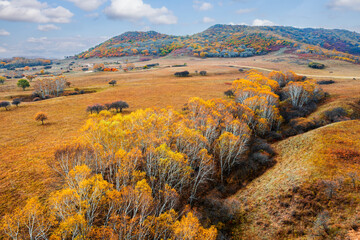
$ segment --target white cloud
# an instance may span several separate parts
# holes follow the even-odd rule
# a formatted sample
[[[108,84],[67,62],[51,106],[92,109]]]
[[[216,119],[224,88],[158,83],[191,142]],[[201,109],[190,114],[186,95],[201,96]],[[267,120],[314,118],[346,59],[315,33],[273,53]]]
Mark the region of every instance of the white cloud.
[[[9,32],[3,29],[0,29],[0,36],[8,36],[11,34]]]
[[[45,25],[38,25],[38,29],[37,27],[38,30],[46,32],[47,31],[55,30],[59,30],[61,28],[53,24],[47,24]]]
[[[68,0],[66,1],[72,2],[78,7],[82,9],[83,10],[87,11],[91,11],[95,10],[100,7],[103,3],[104,3],[108,0]]]
[[[272,21],[264,19],[263,20],[261,19],[255,19],[252,24],[254,26],[273,26],[276,24],[272,22]]]
[[[27,39],[27,42],[32,43],[47,43],[49,42],[47,37],[41,37],[39,38],[31,37]]]
[[[204,23],[211,23],[215,22],[215,19],[208,17],[204,17],[202,21]]]
[[[51,23],[49,22],[58,23],[69,23],[71,18],[74,15],[69,10],[61,6],[55,7],[49,7],[47,3],[43,3],[36,0],[0,0],[0,19],[10,21],[36,22],[41,23]]]
[[[143,0],[111,0],[111,5],[105,9],[105,12],[109,18],[118,19],[122,19],[126,20],[135,21],[143,18],[147,18],[151,23],[158,24],[177,24],[177,17],[169,10],[165,7],[158,8],[154,8],[150,5],[143,2]]]
[[[4,53],[8,51],[5,49],[6,48],[1,47],[0,48],[0,53]]]
[[[343,9],[341,8],[355,10],[357,11],[360,11],[360,0],[332,0],[329,5],[330,8],[339,9]]]
[[[203,2],[195,0],[194,3],[193,7],[198,10],[202,11],[206,11],[212,9],[213,7],[213,5],[211,3],[207,2]]]
[[[248,8],[249,9],[240,9],[235,12],[238,14],[244,14],[249,13],[254,11],[256,9],[252,9]]]

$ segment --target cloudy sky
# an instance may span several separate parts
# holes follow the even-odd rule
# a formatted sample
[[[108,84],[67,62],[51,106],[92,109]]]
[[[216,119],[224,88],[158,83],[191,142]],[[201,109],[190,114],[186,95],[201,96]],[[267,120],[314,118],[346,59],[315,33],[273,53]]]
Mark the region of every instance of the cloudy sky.
[[[227,24],[270,25],[278,25],[304,27],[340,28],[360,32],[360,0],[0,0],[0,57],[25,56],[35,57],[39,56],[44,57],[60,58],[78,53],[121,33],[132,30],[141,31],[154,30],[164,33],[178,35],[186,35],[202,31],[216,23]]]

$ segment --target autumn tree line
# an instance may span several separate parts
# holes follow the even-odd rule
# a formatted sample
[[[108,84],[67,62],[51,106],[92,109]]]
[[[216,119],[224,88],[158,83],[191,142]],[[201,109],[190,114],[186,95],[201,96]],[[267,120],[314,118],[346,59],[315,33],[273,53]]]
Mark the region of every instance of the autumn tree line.
[[[284,119],[281,115],[279,108],[281,104],[278,93],[282,92],[286,94],[283,101],[298,108],[322,97],[321,90],[315,83],[308,81],[292,72],[272,72],[268,77],[258,71],[250,70],[244,79],[235,80],[232,85],[233,98],[205,100],[196,97],[189,99],[181,113],[170,107],[162,109],[150,108],[137,110],[127,115],[113,114],[105,110],[91,115],[82,129],[82,136],[73,143],[57,149],[55,153],[55,161],[49,164],[61,177],[64,182],[63,188],[54,192],[45,200],[34,198],[29,199],[25,206],[4,217],[1,222],[1,229],[10,239],[188,239],[216,239],[218,232],[214,225],[202,225],[199,219],[200,215],[193,206],[215,186],[227,184],[232,172],[250,160],[249,156],[252,139],[263,136],[272,131],[278,131]]]

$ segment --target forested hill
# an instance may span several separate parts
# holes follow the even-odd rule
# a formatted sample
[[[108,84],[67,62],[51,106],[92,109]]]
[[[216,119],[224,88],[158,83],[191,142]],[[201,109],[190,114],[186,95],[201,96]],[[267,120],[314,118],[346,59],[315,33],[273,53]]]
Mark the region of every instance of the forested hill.
[[[299,54],[305,53],[323,55],[327,57],[340,59],[358,63],[360,62],[360,34],[358,33],[345,30],[337,30],[305,28],[303,29],[291,27],[275,26],[263,26],[259,27],[242,25],[222,25],[218,24],[211,27],[203,32],[189,36],[175,36],[158,33],[154,31],[142,32],[128,32],[110,39],[76,56],[78,58],[105,57],[114,57],[140,55],[147,56],[164,56],[170,53],[177,54],[185,54],[202,57],[247,57],[257,55],[262,55],[286,47]]]

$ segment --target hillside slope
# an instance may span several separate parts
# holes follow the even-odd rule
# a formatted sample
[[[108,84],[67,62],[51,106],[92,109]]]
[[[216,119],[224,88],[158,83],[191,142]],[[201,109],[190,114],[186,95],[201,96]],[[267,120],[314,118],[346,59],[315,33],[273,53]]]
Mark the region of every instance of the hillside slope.
[[[242,25],[223,25],[217,24],[200,33],[189,36],[174,36],[158,33],[153,31],[145,32],[128,32],[112,38],[76,56],[78,58],[107,57],[115,57],[141,55],[144,56],[164,56],[172,52],[180,51],[198,57],[248,57],[256,55],[262,55],[286,47],[291,51],[298,50],[298,53],[314,54],[334,58],[338,57],[356,63],[360,62],[360,34],[344,30],[313,29],[311,28],[302,29],[291,27],[274,26],[268,27],[258,27]]]
[[[278,154],[276,158],[277,164],[263,175],[238,192],[235,196],[227,200],[229,204],[240,206],[238,215],[239,219],[233,230],[235,238],[248,239],[282,239],[291,237],[293,239],[334,239],[345,239],[349,233],[357,231],[360,226],[360,181],[360,142],[359,138],[360,130],[360,120],[336,123],[281,141],[274,146]]]

